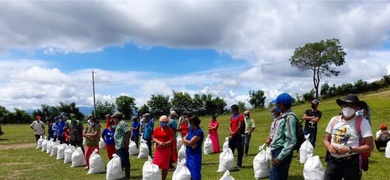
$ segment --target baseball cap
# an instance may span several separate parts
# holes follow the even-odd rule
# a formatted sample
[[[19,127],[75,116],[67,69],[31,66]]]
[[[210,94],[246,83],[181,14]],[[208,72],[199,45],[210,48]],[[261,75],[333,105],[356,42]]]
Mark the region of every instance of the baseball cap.
[[[111,117],[122,117],[122,113],[118,111],[114,113]]]
[[[313,102],[311,103],[314,103],[319,104],[319,100],[315,99],[311,101]]]
[[[385,124],[381,124],[380,129],[387,129],[387,125]]]
[[[171,110],[170,115],[174,116],[178,116],[177,115],[176,111],[172,111]]]
[[[292,97],[287,93],[282,93],[280,94],[279,94],[275,100],[274,100],[270,102],[274,104],[279,103],[287,105],[291,105],[292,103]]]
[[[41,119],[41,117],[39,115],[34,118],[38,119]]]

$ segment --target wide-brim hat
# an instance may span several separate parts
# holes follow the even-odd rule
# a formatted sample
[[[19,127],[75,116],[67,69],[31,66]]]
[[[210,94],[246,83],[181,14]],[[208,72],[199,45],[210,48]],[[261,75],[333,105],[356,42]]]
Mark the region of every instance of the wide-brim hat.
[[[116,112],[110,117],[122,117],[122,113],[117,111],[118,112]]]
[[[336,102],[339,106],[341,106],[347,103],[352,103],[356,105],[357,106],[359,106],[360,105],[362,101],[361,102],[356,94],[349,94],[343,99],[345,100],[339,99],[337,99]]]

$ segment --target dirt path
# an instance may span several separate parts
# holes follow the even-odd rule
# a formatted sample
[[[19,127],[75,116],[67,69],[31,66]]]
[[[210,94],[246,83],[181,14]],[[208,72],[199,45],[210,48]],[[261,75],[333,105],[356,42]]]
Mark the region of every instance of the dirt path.
[[[21,144],[12,144],[4,145],[0,145],[0,150],[18,149],[28,148],[32,148],[36,147],[36,143],[25,143]]]

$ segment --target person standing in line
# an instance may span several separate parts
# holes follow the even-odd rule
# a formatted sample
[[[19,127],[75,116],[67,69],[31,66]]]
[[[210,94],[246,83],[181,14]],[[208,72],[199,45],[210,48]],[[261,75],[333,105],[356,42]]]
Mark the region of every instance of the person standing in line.
[[[130,128],[123,118],[123,116],[121,112],[115,112],[112,116],[112,117],[117,125],[115,131],[114,137],[116,153],[120,158],[121,159],[122,167],[125,171],[125,177],[124,179],[128,180],[130,177],[130,168],[131,166],[129,158],[129,143],[131,134],[131,130]]]
[[[304,114],[303,117],[303,118],[305,121],[304,134],[306,135],[310,134],[309,139],[310,143],[313,145],[314,149],[315,147],[317,132],[318,123],[322,116],[322,112],[318,110],[319,101],[317,99],[313,99],[315,100],[311,101],[311,109],[307,109]]]
[[[277,108],[281,111],[282,115],[275,123],[275,125],[271,144],[270,145],[271,149],[272,161],[272,165],[270,173],[270,180],[287,180],[290,166],[292,160],[293,154],[293,149],[297,142],[296,131],[297,131],[296,127],[299,122],[294,112],[293,113],[291,107],[292,103],[292,99],[290,95],[286,93],[281,93],[283,94],[279,94],[275,100],[271,101],[271,103],[276,104]]]
[[[116,126],[116,122],[115,124],[114,120],[111,120],[110,125],[109,127],[103,130],[102,134],[102,138],[104,141],[106,145],[105,145],[107,153],[109,160],[111,160],[113,155],[115,152],[115,142],[114,137]]]
[[[188,132],[190,124],[189,125],[189,120],[188,113],[183,113],[180,119],[180,121],[178,130],[180,133],[182,138],[183,137],[188,133]]]
[[[83,126],[81,122],[80,121],[76,119],[75,114],[71,113],[70,116],[71,119],[69,123],[66,123],[66,124],[64,128],[66,130],[64,131],[69,130],[69,138],[70,144],[76,147],[81,147],[82,150],[84,154],[86,154],[85,153],[83,145]]]
[[[131,141],[135,142],[137,149],[139,149],[139,144],[140,128],[140,123],[138,121],[137,117],[135,116],[133,117],[132,118],[132,124],[131,131],[132,129]]]
[[[212,142],[213,149],[213,153],[218,153],[220,152],[219,141],[218,131],[219,123],[217,119],[218,114],[217,113],[212,116],[211,121],[208,128],[209,130],[210,138]]]
[[[44,124],[41,120],[41,118],[38,114],[35,118],[37,120],[35,120],[30,124],[30,128],[34,131],[35,138],[36,140],[36,144],[39,139],[39,138],[45,134],[45,129]]]
[[[231,115],[230,121],[229,132],[230,130],[229,141],[229,147],[232,151],[234,155],[234,150],[237,149],[238,153],[237,161],[237,165],[236,169],[239,170],[242,168],[243,148],[242,138],[241,136],[244,132],[245,131],[245,127],[244,116],[240,113],[239,112],[239,107],[235,104],[231,106],[232,117]]]
[[[52,125],[53,137],[53,138],[55,142],[58,138],[57,133],[58,135],[58,118],[56,117],[54,117],[54,121]]]
[[[275,128],[275,124],[277,124],[277,122],[280,118],[281,117],[281,113],[280,108],[279,110],[277,106],[276,106],[272,108],[268,111],[270,112],[273,119],[274,119],[271,125],[270,129],[270,133],[266,141],[266,144],[269,146],[272,141],[273,136],[274,134]]]
[[[106,119],[106,128],[109,128],[111,125],[111,121],[112,119],[110,114],[107,114],[105,115]]]
[[[97,119],[95,118],[90,118],[89,121],[88,125],[84,128],[83,135],[86,139],[85,142],[85,153],[86,165],[85,170],[88,170],[89,168],[89,159],[90,155],[95,151],[93,150],[97,149],[99,153],[99,144],[100,136],[99,138],[100,132],[100,126],[97,126]]]
[[[60,142],[62,144],[66,142],[65,140],[64,129],[65,125],[65,121],[63,117],[64,116],[59,115],[58,117],[57,115],[58,121],[57,125],[58,127],[58,131],[57,135],[58,139]]]
[[[55,142],[54,138],[54,135],[52,127],[53,126],[53,122],[51,118],[49,117],[47,117],[46,120],[48,124],[48,135],[47,140],[49,140],[53,139]]]
[[[199,126],[201,122],[201,121],[198,116],[194,116],[189,119],[189,123],[191,124],[191,127],[187,134],[182,139],[183,143],[186,147],[186,164],[191,174],[191,179],[194,180],[201,180],[202,155],[202,145],[204,137],[204,133],[203,131]]]
[[[150,122],[151,120],[150,115],[151,114],[147,113],[143,115],[144,119],[143,128],[142,138],[145,140],[149,150],[149,156],[152,157],[152,148],[151,144],[152,144],[153,127]]]
[[[154,131],[153,136],[153,142],[157,143],[156,144],[156,147],[154,156],[153,163],[154,164],[158,165],[161,170],[162,174],[162,180],[166,180],[167,175],[170,164],[172,151],[172,148],[174,140],[174,133],[172,129],[173,128],[168,127],[169,120],[167,116],[163,115],[164,116],[161,116],[159,120],[160,124]]]
[[[173,146],[170,148],[172,148],[171,159],[169,167],[170,170],[174,170],[176,168],[173,165],[173,163],[177,162],[178,157],[177,144],[177,136],[176,134],[178,125],[175,119],[176,117],[177,119],[177,113],[175,111],[171,111],[170,113],[168,127],[170,127],[173,131],[174,132],[173,135],[174,139],[173,142]]]
[[[248,110],[247,109],[244,113],[244,117],[245,127],[245,134],[242,135],[244,146],[244,156],[248,156],[249,146],[252,132],[255,130],[255,123],[253,119],[250,115],[250,111]]]
[[[327,164],[324,176],[324,180],[339,180],[343,179],[348,180],[360,180],[362,176],[362,163],[360,154],[370,152],[374,149],[373,140],[371,127],[368,121],[364,118],[355,114],[359,107],[360,102],[358,96],[354,94],[348,94],[343,100],[339,99],[336,100],[337,105],[341,107],[342,115],[334,116],[329,122],[326,129],[326,133],[323,144],[329,153],[327,153]],[[360,128],[360,134],[358,133]]]

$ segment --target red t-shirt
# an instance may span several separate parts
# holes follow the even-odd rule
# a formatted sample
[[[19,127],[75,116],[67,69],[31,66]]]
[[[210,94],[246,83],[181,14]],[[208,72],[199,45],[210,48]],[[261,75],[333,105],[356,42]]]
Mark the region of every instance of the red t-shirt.
[[[239,128],[239,122],[242,121],[240,122],[245,123],[244,120],[244,116],[241,114],[237,114],[239,115],[231,116],[230,125],[231,131],[234,132]],[[240,132],[237,133],[240,134]]]
[[[106,118],[106,128],[110,127],[110,125],[111,117],[107,117],[109,118]]]

